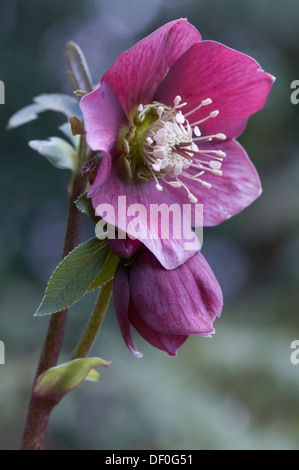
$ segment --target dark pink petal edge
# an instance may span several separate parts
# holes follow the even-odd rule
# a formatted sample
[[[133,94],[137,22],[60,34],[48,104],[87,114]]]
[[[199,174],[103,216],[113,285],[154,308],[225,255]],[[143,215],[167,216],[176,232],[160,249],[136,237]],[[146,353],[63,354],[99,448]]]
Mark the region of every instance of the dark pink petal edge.
[[[184,114],[198,106],[202,100],[209,98],[213,101],[210,105],[203,107],[189,117],[190,124],[208,116],[211,111],[218,110],[219,114],[216,118],[212,118],[199,125],[202,135],[210,135],[222,132],[229,138],[235,138],[244,130],[248,117],[259,110],[264,106],[274,80],[273,76],[263,71],[260,66],[253,58],[214,41],[201,41],[187,50],[174,64],[158,89],[154,99],[171,106],[176,95],[180,95],[187,105],[183,110]]]
[[[121,106],[129,117],[131,111],[140,104],[151,103],[158,87],[169,69],[182,54],[197,42],[201,40],[201,36],[194,26],[190,24],[184,19],[179,19],[166,24],[158,29],[150,35],[139,42],[130,49],[119,56],[111,67],[103,77],[102,82],[106,82],[114,92]]]
[[[92,92],[86,95],[81,99],[80,104],[84,119],[84,125],[86,132],[86,136],[87,142],[90,148],[95,151],[99,150],[103,151],[110,152],[116,144],[119,133],[122,126],[127,123],[127,119],[116,97],[108,84],[104,83]]]
[[[142,337],[150,344],[158,349],[167,352],[171,356],[176,356],[178,351],[178,350],[187,339],[189,337],[186,335],[169,335],[161,333],[152,329],[143,321],[142,316],[142,312],[138,314],[132,302],[129,307],[129,318],[130,322]]]
[[[223,176],[217,176],[210,174],[205,174],[202,178],[212,185],[210,189],[204,188],[199,182],[184,178],[183,180],[190,190],[198,200],[198,204],[203,204],[203,226],[210,226],[216,225],[239,213],[259,197],[262,191],[259,175],[244,149],[237,141],[231,140],[210,146],[227,153],[223,161],[222,168]],[[169,187],[168,191],[171,192],[173,197],[177,197],[178,202],[181,204],[187,203],[185,193]],[[190,175],[196,173],[196,170],[189,170]],[[205,147],[202,144],[201,148]]]
[[[115,275],[113,287],[113,297],[116,314],[123,339],[128,348],[137,359],[143,356],[136,348],[133,340],[130,323],[129,322],[128,315],[130,299],[130,294],[128,274],[128,270],[124,266],[119,266]]]
[[[183,232],[183,214],[181,219],[181,231],[172,231],[172,223],[171,219],[169,233],[163,232],[163,228],[155,216],[151,218],[150,204],[159,206],[167,204],[168,208],[173,204],[177,204],[179,201],[174,193],[169,193],[168,186],[161,192],[156,189],[155,182],[148,182],[137,184],[132,184],[132,180],[126,173],[120,159],[113,162],[111,170],[105,181],[102,181],[100,174],[101,168],[99,169],[98,174],[88,193],[88,197],[92,198],[93,207],[96,209],[105,205],[112,205],[113,211],[97,213],[102,217],[109,223],[116,226],[121,230],[139,239],[157,258],[166,269],[172,269],[178,266],[194,255],[200,248],[200,244],[198,240],[194,238],[194,246],[186,248],[186,244],[190,242],[190,237],[186,239]],[[138,217],[140,235],[133,231],[130,222]],[[126,210],[130,207],[133,215],[126,217]],[[137,204],[141,205],[145,210],[138,210]],[[133,213],[136,207],[136,217]],[[178,207],[182,215],[182,208]],[[98,183],[101,178],[102,184]],[[186,225],[190,225],[190,222],[186,223]]]

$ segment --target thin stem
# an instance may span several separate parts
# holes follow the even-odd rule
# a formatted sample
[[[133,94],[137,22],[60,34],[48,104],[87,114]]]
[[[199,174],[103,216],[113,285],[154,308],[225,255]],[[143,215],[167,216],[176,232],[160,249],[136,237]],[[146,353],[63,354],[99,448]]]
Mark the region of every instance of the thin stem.
[[[37,377],[50,368],[56,366],[57,364],[65,332],[68,310],[66,309],[51,316],[48,331],[38,364],[37,371],[29,406],[21,447],[22,450],[40,450],[43,444],[50,415],[55,404],[34,395],[34,387]],[[86,141],[84,136],[81,136],[80,145],[78,152],[78,166],[72,182],[69,195],[69,210],[62,259],[80,243],[82,220],[82,213],[77,208],[75,204],[76,199],[83,193],[86,185],[86,180],[81,174],[80,170],[86,155]]]
[[[113,281],[110,281],[102,287],[97,300],[93,311],[87,324],[84,332],[73,354],[72,359],[82,358],[87,356],[98,334],[102,325],[108,308],[111,295],[112,291]]]

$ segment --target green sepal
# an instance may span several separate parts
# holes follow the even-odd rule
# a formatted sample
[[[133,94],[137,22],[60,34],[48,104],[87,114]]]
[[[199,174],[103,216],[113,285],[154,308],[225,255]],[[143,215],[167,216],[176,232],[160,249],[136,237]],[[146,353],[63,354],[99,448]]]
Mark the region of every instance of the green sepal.
[[[59,403],[62,398],[86,379],[92,381],[98,381],[99,374],[94,369],[95,366],[100,365],[105,367],[109,367],[110,363],[102,359],[94,357],[89,358],[79,358],[58,366],[49,369],[39,376],[34,387],[33,393],[35,397],[44,398],[51,401],[56,404]]]
[[[95,369],[91,369],[90,371],[85,378],[86,381],[89,381],[95,383],[99,381],[100,375]]]

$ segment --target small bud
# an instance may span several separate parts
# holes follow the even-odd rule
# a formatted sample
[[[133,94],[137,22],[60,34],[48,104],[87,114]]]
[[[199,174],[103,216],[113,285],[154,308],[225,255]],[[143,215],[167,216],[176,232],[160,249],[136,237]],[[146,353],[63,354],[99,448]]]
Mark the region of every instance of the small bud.
[[[86,134],[83,123],[76,117],[75,116],[70,118],[71,129],[72,133],[73,136]]]
[[[88,95],[88,92],[81,90],[77,90],[73,92],[77,97],[82,97],[86,95],[87,93]]]

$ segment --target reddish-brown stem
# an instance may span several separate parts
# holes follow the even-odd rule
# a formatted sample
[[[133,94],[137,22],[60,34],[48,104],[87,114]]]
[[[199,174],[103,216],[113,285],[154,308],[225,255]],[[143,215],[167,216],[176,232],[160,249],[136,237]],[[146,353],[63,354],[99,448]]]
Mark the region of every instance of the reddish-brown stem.
[[[39,397],[34,394],[34,385],[31,397],[22,441],[21,450],[40,450],[43,445],[49,419],[52,411],[56,404],[54,401]],[[82,136],[79,152],[79,160],[78,169],[73,181],[73,183],[69,198],[69,208],[63,253],[63,258],[78,245],[80,241],[82,218],[82,214],[77,208],[75,204],[76,199],[84,192],[86,182],[85,178],[81,175],[80,170],[86,154],[86,147],[85,138]],[[67,309],[51,316],[48,330],[44,345],[41,353],[37,369],[36,378],[48,369],[57,365],[58,360],[63,341],[67,317]]]

